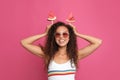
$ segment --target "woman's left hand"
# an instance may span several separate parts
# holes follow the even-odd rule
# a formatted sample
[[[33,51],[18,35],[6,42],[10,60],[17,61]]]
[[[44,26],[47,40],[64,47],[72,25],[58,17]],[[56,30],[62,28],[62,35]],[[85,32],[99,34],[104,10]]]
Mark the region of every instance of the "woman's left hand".
[[[74,25],[70,23],[68,24],[72,27],[75,34],[77,36],[78,33],[76,29],[76,25],[75,27]]]

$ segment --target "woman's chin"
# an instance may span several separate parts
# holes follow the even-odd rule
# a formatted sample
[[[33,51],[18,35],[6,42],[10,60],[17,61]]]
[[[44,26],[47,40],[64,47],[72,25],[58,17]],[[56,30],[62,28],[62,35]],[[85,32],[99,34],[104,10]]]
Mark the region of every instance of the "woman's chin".
[[[58,44],[59,47],[66,47],[68,45],[64,44]]]

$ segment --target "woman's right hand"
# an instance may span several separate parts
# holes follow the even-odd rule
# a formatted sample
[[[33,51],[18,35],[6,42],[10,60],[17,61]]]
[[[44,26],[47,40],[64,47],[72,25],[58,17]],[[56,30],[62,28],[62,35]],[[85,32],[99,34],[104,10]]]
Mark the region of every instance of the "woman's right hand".
[[[46,33],[48,33],[49,29],[51,28],[52,24],[48,24],[50,25],[47,25],[46,29]]]

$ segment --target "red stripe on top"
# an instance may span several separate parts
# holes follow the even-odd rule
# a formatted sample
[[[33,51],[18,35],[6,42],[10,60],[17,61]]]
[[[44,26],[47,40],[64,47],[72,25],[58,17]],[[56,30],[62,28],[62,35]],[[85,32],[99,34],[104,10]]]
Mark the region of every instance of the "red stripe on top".
[[[75,74],[75,72],[72,72],[68,73],[61,73],[49,74],[48,77],[52,76],[63,75]]]

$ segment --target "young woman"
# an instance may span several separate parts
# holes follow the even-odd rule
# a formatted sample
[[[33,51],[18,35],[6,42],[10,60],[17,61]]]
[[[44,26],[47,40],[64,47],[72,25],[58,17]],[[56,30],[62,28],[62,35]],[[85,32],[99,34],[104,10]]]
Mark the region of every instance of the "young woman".
[[[74,26],[71,24],[66,24],[62,22],[57,22],[53,24],[48,26],[47,27],[46,31],[42,34],[38,34],[38,35],[31,36],[22,40],[21,41],[22,46],[27,50],[34,54],[44,58],[46,66],[46,68],[48,71],[48,80],[75,80],[75,74],[76,70],[78,67],[77,62],[78,64],[78,61],[86,57],[92,53],[101,45],[102,41],[103,40],[94,37],[78,33],[76,30],[75,26]],[[90,44],[83,48],[79,49],[77,48],[76,39],[77,37],[81,38],[89,42]],[[39,39],[46,36],[47,37],[46,39],[46,43],[44,47],[35,45],[32,43]]]

